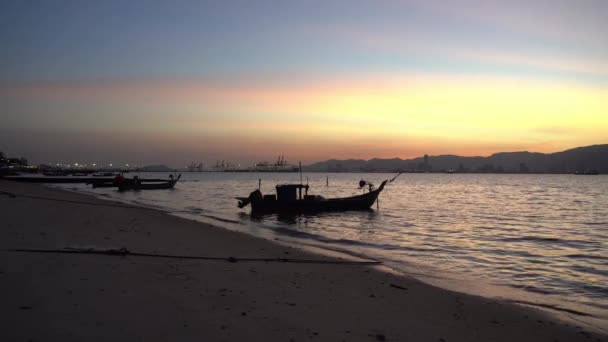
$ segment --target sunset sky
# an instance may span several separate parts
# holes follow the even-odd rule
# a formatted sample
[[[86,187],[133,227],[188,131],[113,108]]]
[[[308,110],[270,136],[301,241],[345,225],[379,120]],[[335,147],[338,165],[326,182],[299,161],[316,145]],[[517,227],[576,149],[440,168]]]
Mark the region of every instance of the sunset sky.
[[[285,154],[290,161],[307,163],[330,158],[416,157],[425,154],[487,155],[502,151],[553,152],[584,145],[608,143],[608,0],[462,1],[323,1],[4,1],[0,2],[0,149],[11,155],[22,155],[35,162],[162,163],[180,167],[192,161],[212,163],[219,159],[245,164]]]

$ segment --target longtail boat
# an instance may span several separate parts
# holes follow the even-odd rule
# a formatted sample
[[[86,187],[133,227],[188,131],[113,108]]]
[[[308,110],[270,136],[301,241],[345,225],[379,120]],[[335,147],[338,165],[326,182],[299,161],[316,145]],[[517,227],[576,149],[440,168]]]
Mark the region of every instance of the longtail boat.
[[[181,177],[180,173],[177,178],[166,181],[156,182],[144,182],[136,177],[129,179],[125,179],[116,183],[120,191],[133,190],[147,190],[168,189],[172,189]]]
[[[360,181],[360,187],[369,186],[369,192],[363,194],[350,197],[340,198],[331,198],[327,199],[318,195],[308,195],[309,186],[300,184],[285,184],[276,186],[276,195],[263,195],[260,190],[255,190],[247,197],[237,197],[239,208],[243,208],[250,204],[253,213],[298,213],[330,211],[367,210],[373,205],[389,180],[384,180],[376,190],[371,183]],[[304,195],[301,193],[304,189]]]

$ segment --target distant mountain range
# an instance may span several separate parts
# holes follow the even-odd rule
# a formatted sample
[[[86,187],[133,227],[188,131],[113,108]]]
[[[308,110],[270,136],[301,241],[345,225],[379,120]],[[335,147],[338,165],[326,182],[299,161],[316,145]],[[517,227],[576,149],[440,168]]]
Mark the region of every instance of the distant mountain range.
[[[425,156],[412,159],[380,159],[376,158],[368,160],[355,159],[341,160],[333,159],[316,163],[303,167],[303,171],[316,172],[417,172],[447,172],[518,173],[568,173],[592,171],[597,171],[603,174],[608,173],[608,144],[574,148],[561,152],[547,154],[530,152],[507,152],[497,153],[487,157],[469,157],[453,155]]]

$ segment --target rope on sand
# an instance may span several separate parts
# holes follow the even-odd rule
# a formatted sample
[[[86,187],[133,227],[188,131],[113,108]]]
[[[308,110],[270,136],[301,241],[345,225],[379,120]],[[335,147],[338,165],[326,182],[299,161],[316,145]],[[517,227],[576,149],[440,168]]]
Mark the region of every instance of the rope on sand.
[[[354,265],[379,265],[383,262],[373,260],[369,261],[322,260],[286,258],[248,258],[222,257],[211,257],[146,253],[132,252],[123,247],[119,249],[107,249],[103,250],[91,249],[9,249],[4,251],[18,252],[41,253],[80,254],[88,254],[118,256],[132,256],[180,259],[239,262],[273,262],[296,263],[323,264]],[[101,206],[116,207],[133,209],[154,210],[156,209],[107,203],[97,203],[69,200],[22,194],[17,195],[10,192],[0,190],[0,195],[5,195],[11,198],[23,197],[28,198],[61,202]]]
[[[5,191],[0,191],[0,194],[8,196],[10,198],[14,198],[21,197],[35,199],[62,202],[79,204],[99,206],[114,207],[134,209],[149,210],[155,210],[157,209],[142,207],[108,203],[97,203],[81,201],[61,199],[48,197],[23,194],[17,194]]]
[[[379,265],[383,262],[374,260],[366,261],[330,260],[299,259],[295,258],[247,258],[221,257],[192,256],[146,253],[132,252],[124,247],[119,249],[9,249],[4,251],[18,252],[39,253],[72,254],[88,254],[114,256],[123,256],[121,257],[132,256],[162,258],[193,260],[223,261],[235,263],[238,262],[271,262],[294,263],[321,264],[354,265]]]
[[[13,193],[4,191],[0,191],[0,194],[8,196],[10,198],[16,198],[16,195]]]

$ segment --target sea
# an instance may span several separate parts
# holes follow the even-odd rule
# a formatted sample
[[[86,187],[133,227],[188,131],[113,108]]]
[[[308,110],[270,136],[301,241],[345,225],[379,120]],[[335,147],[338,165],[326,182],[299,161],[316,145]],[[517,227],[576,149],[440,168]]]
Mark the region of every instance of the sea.
[[[310,248],[361,256],[382,261],[390,270],[414,277],[436,286],[536,307],[562,314],[582,323],[607,327],[608,317],[608,175],[473,174],[409,173],[401,175],[385,188],[376,204],[369,211],[329,213],[295,216],[274,215],[252,216],[249,207],[240,210],[234,197],[246,197],[260,185],[263,194],[274,194],[276,184],[300,183],[300,173],[185,172],[173,190],[140,191],[121,192],[109,188],[93,189],[84,185],[64,184],[57,187],[94,194],[98,197],[160,209],[169,213],[284,243]],[[366,180],[378,185],[384,180],[393,178],[395,174],[369,173],[304,173],[302,182],[310,185],[309,193],[322,195],[327,198],[352,196],[364,192],[358,186],[360,180]],[[168,173],[130,173],[141,178],[168,178]]]

